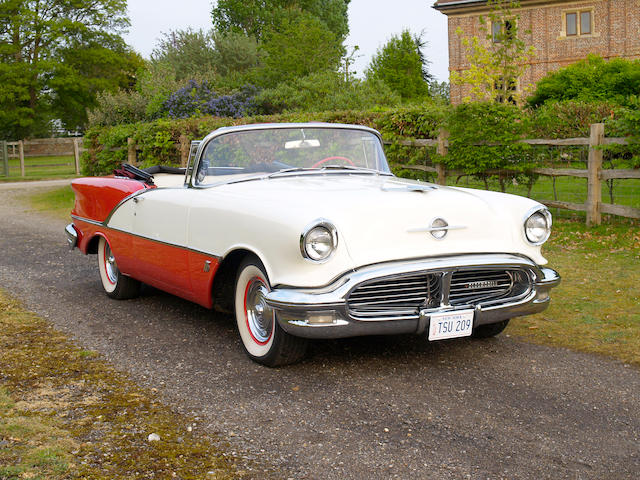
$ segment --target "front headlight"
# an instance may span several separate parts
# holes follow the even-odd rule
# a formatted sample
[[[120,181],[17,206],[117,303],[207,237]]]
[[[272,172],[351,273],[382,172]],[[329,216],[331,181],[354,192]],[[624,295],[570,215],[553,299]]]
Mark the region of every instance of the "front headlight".
[[[551,231],[552,220],[550,212],[544,207],[538,208],[526,218],[524,225],[525,236],[530,243],[534,245],[541,245],[549,238]]]
[[[301,252],[303,257],[318,262],[323,261],[329,258],[337,246],[338,237],[335,227],[329,222],[322,219],[318,219],[305,229],[301,236],[300,243]]]

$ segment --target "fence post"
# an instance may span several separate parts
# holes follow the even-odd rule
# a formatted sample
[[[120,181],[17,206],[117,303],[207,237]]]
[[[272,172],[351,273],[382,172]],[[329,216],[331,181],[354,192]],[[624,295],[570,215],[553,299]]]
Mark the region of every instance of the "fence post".
[[[77,136],[76,138],[73,138],[73,148],[74,152],[75,168],[76,175],[80,175],[80,159],[79,144]]]
[[[190,149],[190,141],[186,135],[182,134],[179,138],[179,143],[181,163],[181,167],[186,167],[189,159]]]
[[[0,154],[2,155],[3,159],[4,168],[5,176],[9,178],[9,163],[7,146],[7,142],[5,141],[0,141]]]
[[[443,157],[447,155],[448,149],[446,143],[449,134],[445,129],[440,129],[437,139],[437,154]],[[443,163],[439,162],[435,166],[437,174],[437,184],[442,185],[446,185],[446,174],[445,167]]]
[[[128,154],[128,163],[135,166],[137,162],[136,144],[133,138],[129,137],[127,140]]]
[[[25,177],[25,169],[24,148],[24,141],[19,139],[18,144],[18,149],[19,159],[20,165],[21,177]]]
[[[603,150],[597,147],[603,144],[604,132],[604,123],[590,124],[590,133],[588,163],[588,178],[587,209],[587,216],[586,220],[587,226],[601,225],[601,214],[600,210],[601,198],[601,180],[600,176],[602,168],[603,156]]]

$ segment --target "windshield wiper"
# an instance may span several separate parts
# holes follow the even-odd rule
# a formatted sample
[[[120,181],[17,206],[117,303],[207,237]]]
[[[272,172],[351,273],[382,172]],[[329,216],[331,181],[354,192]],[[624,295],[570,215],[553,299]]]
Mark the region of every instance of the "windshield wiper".
[[[295,172],[308,171],[318,170],[318,168],[306,167],[290,167],[292,168],[288,168],[280,170],[279,170],[263,177],[261,178],[271,178],[278,175],[283,174]]]

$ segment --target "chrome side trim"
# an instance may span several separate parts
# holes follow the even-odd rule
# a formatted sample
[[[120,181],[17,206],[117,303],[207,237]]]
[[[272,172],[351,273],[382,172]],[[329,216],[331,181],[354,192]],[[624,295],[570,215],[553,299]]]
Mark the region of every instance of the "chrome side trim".
[[[76,220],[91,224],[98,226],[104,226],[106,225],[102,222],[101,222],[72,214],[71,217],[75,220]]]
[[[223,258],[219,255],[213,254],[209,252],[192,248],[182,245],[166,242],[121,229],[110,227],[104,223],[74,215],[71,216],[76,220],[81,221],[104,228],[104,229],[126,234],[130,235],[134,237],[146,240],[163,245],[169,246],[204,255],[217,259]]]

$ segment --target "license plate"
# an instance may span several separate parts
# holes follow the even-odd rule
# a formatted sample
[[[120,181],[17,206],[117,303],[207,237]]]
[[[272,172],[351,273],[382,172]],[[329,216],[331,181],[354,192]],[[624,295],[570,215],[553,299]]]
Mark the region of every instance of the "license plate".
[[[428,337],[429,341],[469,336],[472,334],[474,310],[463,310],[461,311],[432,314],[430,318],[429,335]]]

